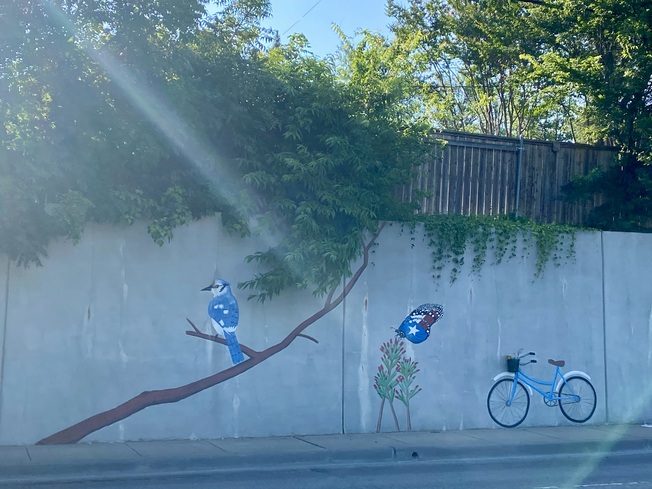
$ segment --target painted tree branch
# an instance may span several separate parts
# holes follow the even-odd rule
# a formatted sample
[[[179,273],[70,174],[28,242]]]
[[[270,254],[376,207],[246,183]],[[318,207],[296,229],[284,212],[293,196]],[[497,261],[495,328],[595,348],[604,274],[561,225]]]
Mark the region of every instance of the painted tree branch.
[[[325,304],[327,306],[331,303],[332,299],[333,296],[337,289],[337,286],[331,289],[327,297]]]
[[[226,346],[227,344],[225,339],[217,335],[211,335],[201,332],[194,324],[190,319],[186,318],[187,322],[191,325],[194,331],[186,331],[187,335],[196,337],[221,344]],[[260,352],[252,349],[241,343],[239,343],[242,351],[246,355],[251,358],[255,358]]]
[[[296,336],[301,337],[307,339],[317,344],[319,343],[319,341],[312,337],[308,335],[301,333]]]
[[[383,222],[363,250],[363,262],[345,286],[341,294],[333,300],[326,303],[324,307],[303,321],[280,342],[260,352],[249,349],[249,359],[217,373],[194,382],[174,388],[150,391],[145,391],[122,404],[116,407],[90,417],[76,424],[38,441],[37,445],[50,445],[73,444],[94,432],[124,419],[148,407],[180,401],[243,373],[259,364],[288,347],[296,338],[303,335],[304,330],[340,305],[355,285],[368,265],[370,250],[384,226]],[[198,331],[193,331],[195,337]]]
[[[218,343],[227,346],[226,340],[218,335],[210,335],[206,333],[201,332],[190,319],[186,318],[187,322],[190,324],[194,331],[186,331],[187,335]],[[256,357],[260,352],[252,349],[240,342],[239,344],[243,353],[251,358]],[[312,341],[315,343],[320,343],[316,339],[308,335],[302,334],[297,335],[303,337]]]

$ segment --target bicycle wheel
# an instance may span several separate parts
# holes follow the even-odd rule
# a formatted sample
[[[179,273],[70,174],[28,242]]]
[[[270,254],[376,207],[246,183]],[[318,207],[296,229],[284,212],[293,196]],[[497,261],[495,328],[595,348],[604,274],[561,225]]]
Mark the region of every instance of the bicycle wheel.
[[[597,399],[595,390],[591,383],[585,378],[576,376],[568,377],[562,385],[559,392],[559,406],[563,415],[569,420],[576,423],[583,423],[590,419],[596,409]]]
[[[517,383],[515,393],[511,403],[509,403],[509,400],[514,382],[512,379],[501,379],[493,385],[488,395],[487,402],[487,407],[492,420],[501,426],[509,428],[517,426],[522,423],[528,413],[530,402],[530,398],[526,388],[519,382]]]

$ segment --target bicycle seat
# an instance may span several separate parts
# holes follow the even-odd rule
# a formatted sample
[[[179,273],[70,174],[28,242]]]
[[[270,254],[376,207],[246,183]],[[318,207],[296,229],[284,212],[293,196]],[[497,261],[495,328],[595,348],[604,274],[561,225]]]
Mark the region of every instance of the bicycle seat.
[[[549,358],[548,363],[554,366],[560,367],[564,367],[565,365],[565,361],[563,360],[555,361],[557,360],[550,359]]]

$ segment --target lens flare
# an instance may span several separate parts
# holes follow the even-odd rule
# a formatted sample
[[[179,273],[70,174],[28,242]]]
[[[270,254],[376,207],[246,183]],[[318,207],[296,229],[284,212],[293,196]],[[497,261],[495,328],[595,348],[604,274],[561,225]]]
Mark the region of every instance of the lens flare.
[[[189,126],[163,98],[155,94],[152,88],[136,73],[127,69],[115,56],[105,50],[99,50],[89,41],[80,36],[78,30],[62,10],[51,2],[42,0],[41,3],[48,13],[74,37],[90,58],[96,62],[122,91],[131,103],[167,140],[183,157],[195,167],[206,180],[213,191],[217,192],[231,205],[237,208],[238,191],[241,187],[238,178],[228,165],[219,161],[219,157],[189,129]]]

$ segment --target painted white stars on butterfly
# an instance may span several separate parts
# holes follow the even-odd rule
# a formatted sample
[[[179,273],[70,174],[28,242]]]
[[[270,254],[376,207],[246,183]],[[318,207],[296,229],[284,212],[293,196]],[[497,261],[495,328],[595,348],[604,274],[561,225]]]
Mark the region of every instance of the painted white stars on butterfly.
[[[437,304],[427,303],[421,305],[409,314],[395,331],[398,338],[404,338],[413,343],[420,343],[424,341],[429,337],[431,326],[443,316],[443,306]]]

